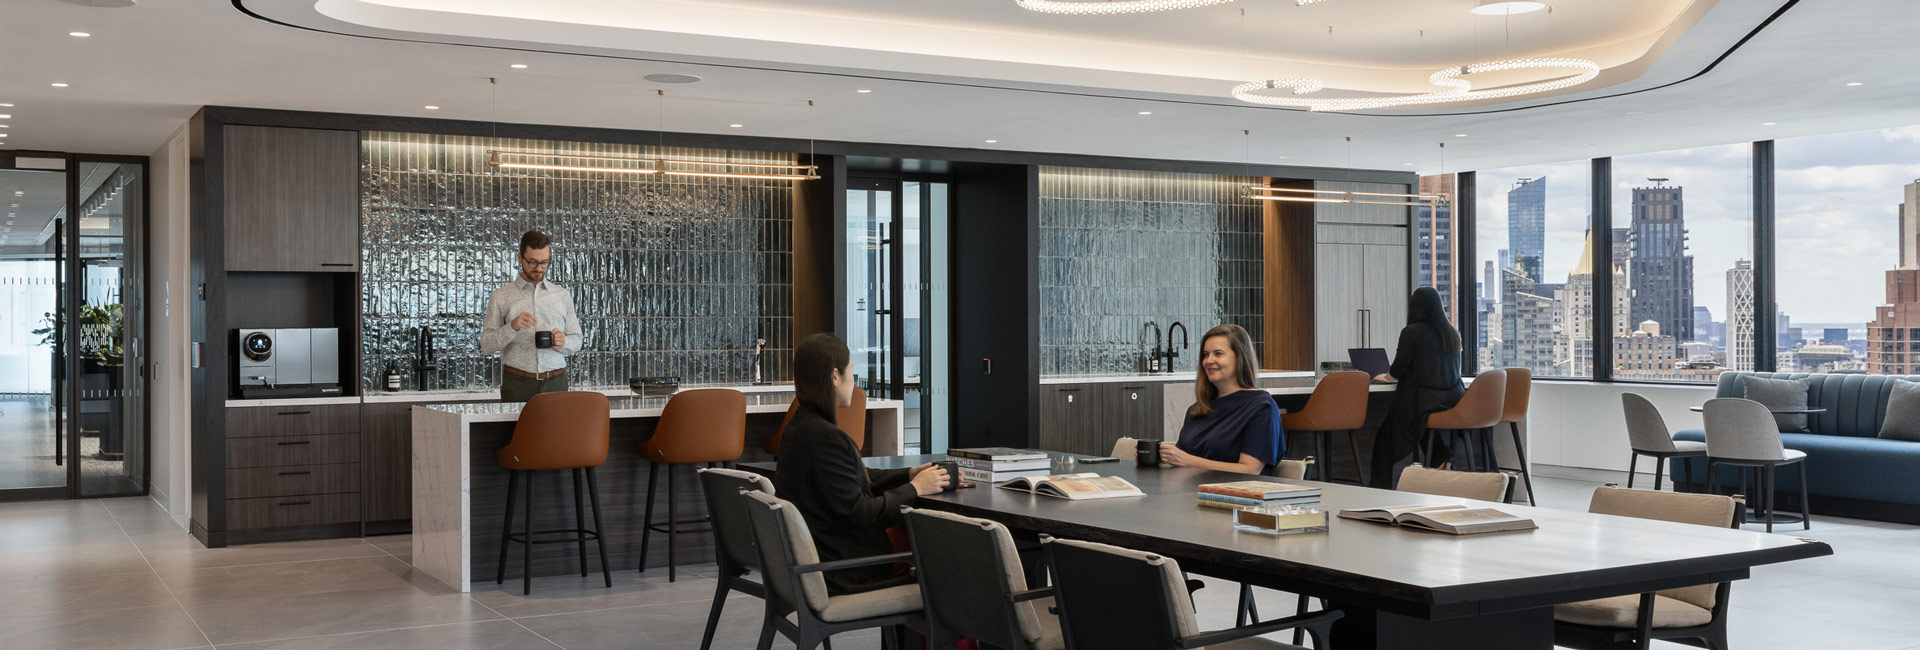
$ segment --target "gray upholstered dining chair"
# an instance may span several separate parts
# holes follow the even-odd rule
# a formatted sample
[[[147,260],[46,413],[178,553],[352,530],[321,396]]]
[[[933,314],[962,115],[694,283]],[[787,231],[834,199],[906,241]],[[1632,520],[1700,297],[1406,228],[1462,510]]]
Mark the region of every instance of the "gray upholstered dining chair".
[[[1065,646],[1057,616],[1049,611],[1053,604],[1051,588],[1030,589],[1011,532],[1000,523],[932,510],[918,509],[907,511],[906,524],[930,633],[930,647],[949,648],[965,637],[1006,650],[1063,650]]]
[[[1497,502],[1511,502],[1512,475],[1500,472],[1465,472],[1424,468],[1418,463],[1405,468],[1396,487],[1397,491]]]
[[[1631,451],[1627,488],[1632,489],[1639,456],[1648,456],[1656,459],[1654,491],[1661,490],[1665,471],[1664,465],[1668,459],[1706,456],[1707,443],[1694,441],[1675,441],[1657,408],[1646,397],[1633,393],[1623,393],[1622,398]],[[1686,484],[1693,484],[1692,462],[1681,462]]]
[[[1629,647],[1646,648],[1654,639],[1687,639],[1705,647],[1720,650],[1727,649],[1727,614],[1731,583],[1719,583],[1555,605],[1555,645],[1582,650]],[[1609,485],[1595,490],[1589,510],[1593,513],[1720,527],[1737,527],[1741,505],[1737,499],[1712,494],[1691,494],[1625,489]]]
[[[1304,627],[1318,648],[1326,648],[1332,624],[1345,614],[1338,609],[1209,632],[1201,631],[1178,562],[1155,554],[1090,542],[1053,539],[1045,544],[1063,636],[1069,650],[1111,649],[1172,650],[1204,647],[1213,650],[1242,650],[1263,649],[1302,650],[1296,645],[1265,639],[1259,636]]]
[[[748,491],[775,494],[774,485],[764,476],[738,470],[711,468],[701,468],[698,475],[711,520],[717,547],[716,562],[718,570],[717,585],[700,648],[706,650],[711,647],[719,619],[731,590],[757,598],[765,598],[764,584],[746,578],[747,574],[759,570],[760,562],[753,540],[753,532],[747,501],[738,495]]]
[[[905,627],[924,629],[922,598],[918,585],[906,584],[853,594],[830,595],[822,573],[826,571],[911,561],[911,552],[821,562],[807,525],[795,505],[765,492],[740,492],[737,496],[746,499],[765,586],[766,615],[757,649],[771,649],[775,631],[788,638],[800,650],[815,650],[835,634],[859,629],[882,628],[883,647],[904,650]]]
[[[1746,468],[1755,468],[1757,489],[1749,493],[1765,513],[1767,532],[1772,532],[1775,506],[1775,469],[1782,465],[1794,465],[1800,478],[1799,504],[1803,529],[1810,529],[1805,461],[1806,452],[1784,448],[1777,419],[1766,406],[1754,401],[1736,398],[1718,398],[1707,401],[1703,408],[1708,465],[1707,485],[1712,489],[1718,489],[1717,468],[1723,464],[1739,468],[1742,486],[1746,485]]]

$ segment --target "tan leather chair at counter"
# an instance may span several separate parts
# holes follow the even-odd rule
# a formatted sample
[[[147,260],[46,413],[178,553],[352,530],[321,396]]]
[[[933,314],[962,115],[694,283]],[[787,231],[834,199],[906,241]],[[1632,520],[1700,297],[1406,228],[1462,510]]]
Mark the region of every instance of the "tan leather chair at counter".
[[[1526,458],[1526,450],[1518,424],[1526,420],[1529,414],[1532,372],[1526,368],[1505,368],[1507,385],[1499,424],[1508,425],[1519,464],[1518,470],[1526,490],[1527,502],[1531,505],[1537,505],[1536,495],[1531,482],[1530,468]],[[1497,471],[1500,467],[1489,435],[1485,447],[1490,466]]]
[[[609,454],[610,402],[604,394],[586,391],[543,393],[530,399],[522,408],[509,443],[495,452],[498,463],[509,471],[508,493],[497,567],[496,584],[503,584],[510,541],[523,543],[523,594],[530,594],[531,550],[535,535],[571,534],[577,543],[582,577],[589,575],[585,541],[592,540],[598,544],[606,587],[612,587],[606,547],[600,531],[604,530],[594,469],[603,464]],[[575,524],[573,529],[533,531],[534,471],[569,471],[573,473]],[[512,533],[516,494],[524,479],[526,496],[523,530],[518,536]],[[585,529],[581,490],[583,474],[592,506],[594,529]],[[539,542],[564,542],[568,539],[546,539]]]
[[[1499,423],[1504,414],[1503,407],[1507,385],[1507,372],[1501,368],[1482,372],[1473,379],[1461,399],[1453,408],[1429,415],[1427,426],[1429,436],[1435,431],[1450,431],[1454,437],[1459,437],[1461,432],[1478,429],[1489,429]],[[1470,467],[1474,466],[1472,445],[1467,445],[1466,450],[1467,457],[1464,466],[1457,457],[1454,462],[1455,467]],[[1422,465],[1430,465],[1427,447],[1424,443],[1420,449]]]
[[[668,566],[670,583],[676,579],[677,537],[679,523],[706,523],[706,517],[684,521],[678,520],[674,476],[678,466],[690,464],[730,464],[738,460],[744,451],[745,437],[746,397],[741,391],[726,389],[700,389],[679,392],[673,395],[664,409],[652,436],[642,444],[641,456],[650,463],[648,488],[639,565],[640,572],[645,571],[651,531],[668,534]],[[668,520],[664,530],[654,520],[654,503],[662,465],[667,469]]]
[[[866,438],[866,395],[863,389],[855,387],[850,405],[837,410],[836,423],[851,438],[856,449],[864,449]],[[762,439],[761,448],[770,455],[778,457],[781,440],[797,409],[798,402],[794,401],[789,407],[778,431],[773,435]]]
[[[1304,407],[1297,412],[1283,413],[1282,424],[1287,433],[1304,432],[1313,434],[1315,458],[1326,459],[1331,435],[1335,432],[1345,432],[1349,441],[1357,480],[1362,484],[1367,483],[1355,432],[1365,424],[1371,379],[1365,372],[1349,371],[1329,374],[1320,380]],[[1314,479],[1324,481],[1329,479],[1325,461],[1314,466]]]

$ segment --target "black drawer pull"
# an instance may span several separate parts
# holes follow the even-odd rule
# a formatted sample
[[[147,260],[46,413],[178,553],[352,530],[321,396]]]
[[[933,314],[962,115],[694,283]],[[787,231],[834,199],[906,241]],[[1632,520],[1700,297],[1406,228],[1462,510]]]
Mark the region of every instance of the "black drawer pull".
[[[310,471],[292,471],[288,472],[280,472],[277,474],[281,476],[304,475],[308,475],[313,473]]]
[[[285,416],[290,415],[307,415],[312,414],[312,411],[287,411],[275,413],[279,415]]]
[[[275,444],[282,446],[295,445],[309,445],[313,441],[307,440],[301,441],[283,441]]]
[[[351,263],[321,263],[321,266],[338,267],[349,267],[354,265]]]
[[[307,505],[313,503],[310,501],[295,501],[293,502],[281,502],[277,505],[284,506]]]

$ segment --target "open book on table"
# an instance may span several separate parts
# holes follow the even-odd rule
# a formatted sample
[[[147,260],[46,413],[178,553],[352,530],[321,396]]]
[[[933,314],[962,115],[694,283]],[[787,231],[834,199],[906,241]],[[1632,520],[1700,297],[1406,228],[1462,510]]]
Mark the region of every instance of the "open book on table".
[[[1336,515],[1342,518],[1381,522],[1459,535],[1534,529],[1538,527],[1532,519],[1509,514],[1493,508],[1470,507],[1459,504],[1443,505],[1406,506],[1340,510]]]
[[[1144,496],[1143,492],[1122,478],[1101,475],[1093,473],[1070,474],[1016,478],[998,485],[1002,488],[1073,500],[1087,500],[1139,496]]]

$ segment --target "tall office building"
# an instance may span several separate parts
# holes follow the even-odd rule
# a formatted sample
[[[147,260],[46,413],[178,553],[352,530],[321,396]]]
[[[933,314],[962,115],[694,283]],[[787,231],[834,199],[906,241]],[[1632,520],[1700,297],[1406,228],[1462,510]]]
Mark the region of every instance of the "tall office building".
[[[1529,278],[1537,282],[1543,281],[1545,221],[1547,177],[1531,179],[1518,179],[1515,187],[1508,194],[1508,235],[1513,267],[1518,269]]]
[[[1902,268],[1888,271],[1885,276],[1887,304],[1876,309],[1875,319],[1867,325],[1866,370],[1869,374],[1903,375],[1920,374],[1920,268]]]
[[[1850,335],[1848,328],[1823,328],[1822,344],[1831,344],[1844,345],[1848,342]]]
[[[1899,209],[1899,237],[1900,259],[1898,268],[1920,268],[1920,178],[1904,186],[1904,200]]]
[[[1727,367],[1733,370],[1750,371],[1755,369],[1755,328],[1754,273],[1750,260],[1738,260],[1726,276],[1726,297],[1727,301],[1726,334]]]
[[[1617,267],[1625,269],[1631,257],[1631,228],[1612,228],[1612,263]]]
[[[1589,228],[1587,242],[1575,267],[1570,273],[1564,287],[1558,293],[1562,316],[1559,320],[1559,332],[1556,345],[1556,357],[1570,376],[1592,376],[1593,346],[1594,288],[1596,281],[1610,281],[1616,287],[1623,287],[1627,282],[1623,265],[1612,265],[1610,275],[1603,275],[1597,280],[1592,252],[1592,232]],[[1624,337],[1629,331],[1630,300],[1624,292],[1616,289],[1610,317],[1615,338]]]
[[[1452,291],[1454,283],[1453,268],[1453,228],[1451,218],[1451,202],[1430,209],[1418,208],[1415,214],[1419,236],[1419,273],[1415,285],[1432,286],[1438,291],[1449,316],[1456,308]],[[1450,197],[1455,193],[1454,174],[1422,176],[1419,185],[1421,194],[1443,194]]]
[[[1558,302],[1553,298],[1539,293],[1538,284],[1517,269],[1509,269],[1501,271],[1502,293],[1500,323],[1501,340],[1500,354],[1497,358],[1501,365],[1509,367],[1525,367],[1542,376],[1568,376],[1568,371],[1564,365],[1555,364],[1556,342],[1552,325],[1558,310]]]
[[[1634,188],[1632,202],[1630,272],[1633,297],[1632,318],[1634,322],[1652,320],[1660,324],[1662,332],[1683,342],[1691,340],[1694,332],[1693,313],[1693,257],[1687,254],[1687,231],[1685,227],[1682,188],[1663,186],[1665,179],[1648,179],[1656,183],[1653,187]]]
[[[1693,340],[1709,340],[1716,337],[1715,325],[1710,308],[1696,304],[1693,308],[1694,324],[1694,335]]]

